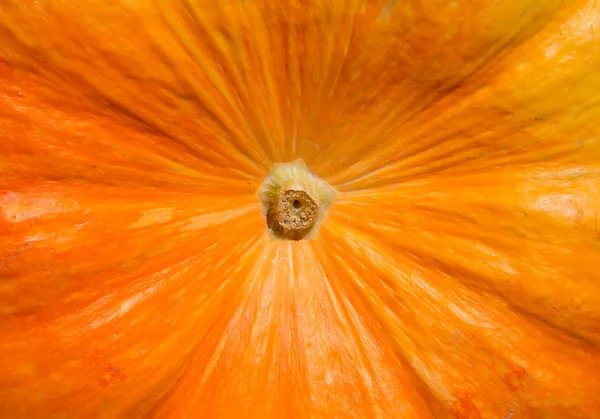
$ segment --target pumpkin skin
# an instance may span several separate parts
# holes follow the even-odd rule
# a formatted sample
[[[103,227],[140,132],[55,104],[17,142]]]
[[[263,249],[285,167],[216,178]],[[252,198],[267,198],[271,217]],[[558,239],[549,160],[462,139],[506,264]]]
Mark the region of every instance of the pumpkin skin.
[[[600,126],[600,1],[471,0],[467,2],[364,0],[161,1],[5,0],[0,13],[0,417],[15,418],[189,418],[600,418]],[[273,241],[268,238],[257,190],[273,164],[298,159],[340,192],[313,240]]]

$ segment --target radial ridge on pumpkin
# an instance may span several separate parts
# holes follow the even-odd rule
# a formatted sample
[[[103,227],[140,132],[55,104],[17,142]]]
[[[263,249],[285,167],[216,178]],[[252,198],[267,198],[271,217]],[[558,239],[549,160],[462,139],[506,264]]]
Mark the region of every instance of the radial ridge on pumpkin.
[[[275,164],[263,182],[257,194],[262,204],[268,229],[273,237],[288,240],[312,239],[316,234],[319,226],[324,219],[328,206],[334,201],[338,194],[337,190],[311,172],[302,160],[297,160],[293,162]]]

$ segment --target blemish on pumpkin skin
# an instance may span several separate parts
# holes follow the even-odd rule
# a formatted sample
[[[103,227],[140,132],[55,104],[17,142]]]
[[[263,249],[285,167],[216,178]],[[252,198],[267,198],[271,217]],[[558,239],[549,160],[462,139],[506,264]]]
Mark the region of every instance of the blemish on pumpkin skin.
[[[380,15],[379,16],[378,21],[381,23],[390,23],[391,17],[391,11],[394,6],[395,6],[396,0],[389,0],[389,1],[386,5],[382,10]]]
[[[510,390],[514,392],[522,392],[524,389],[527,380],[529,376],[528,372],[524,368],[519,366],[514,366],[512,370],[503,376],[502,379],[507,385]]]
[[[162,224],[170,221],[173,217],[174,212],[175,208],[159,208],[148,210],[143,212],[140,218],[135,222],[128,227],[132,229],[154,225],[158,224]]]
[[[584,216],[584,212],[580,209],[579,209],[576,214],[574,222],[574,229],[577,233],[579,230],[580,225],[583,220]]]
[[[122,382],[126,381],[127,377],[120,369],[109,364],[109,366],[104,370],[105,372],[102,377],[96,379],[97,383],[102,387],[107,388],[111,383],[118,382]]]
[[[118,382],[123,382],[127,380],[127,376],[120,368],[105,360],[98,350],[89,350],[85,361],[90,365],[90,370],[93,371],[93,378],[99,386],[106,388],[111,384]]]
[[[466,393],[457,395],[457,400],[453,402],[451,410],[455,415],[457,419],[481,419],[482,417],[480,412],[473,402],[471,394]]]
[[[10,192],[5,195],[0,197],[0,205],[1,213],[8,222],[16,223],[45,216],[50,216],[78,211],[80,208],[76,201],[67,197],[55,196],[45,196],[41,195],[35,196],[30,196],[26,194],[14,193]]]

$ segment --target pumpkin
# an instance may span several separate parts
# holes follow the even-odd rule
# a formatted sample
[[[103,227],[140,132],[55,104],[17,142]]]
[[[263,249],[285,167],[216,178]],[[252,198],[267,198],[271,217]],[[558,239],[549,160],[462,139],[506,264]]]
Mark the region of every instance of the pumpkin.
[[[111,0],[3,0],[0,9],[0,418],[27,418],[579,418],[600,418],[600,14],[599,0],[407,0]]]

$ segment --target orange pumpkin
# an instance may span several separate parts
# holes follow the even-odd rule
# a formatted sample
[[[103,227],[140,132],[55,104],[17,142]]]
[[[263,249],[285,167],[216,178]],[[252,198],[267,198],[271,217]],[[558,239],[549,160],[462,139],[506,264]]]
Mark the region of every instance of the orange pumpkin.
[[[0,11],[0,417],[5,418],[525,418],[600,418],[600,1],[596,0],[407,0],[1,0]]]

